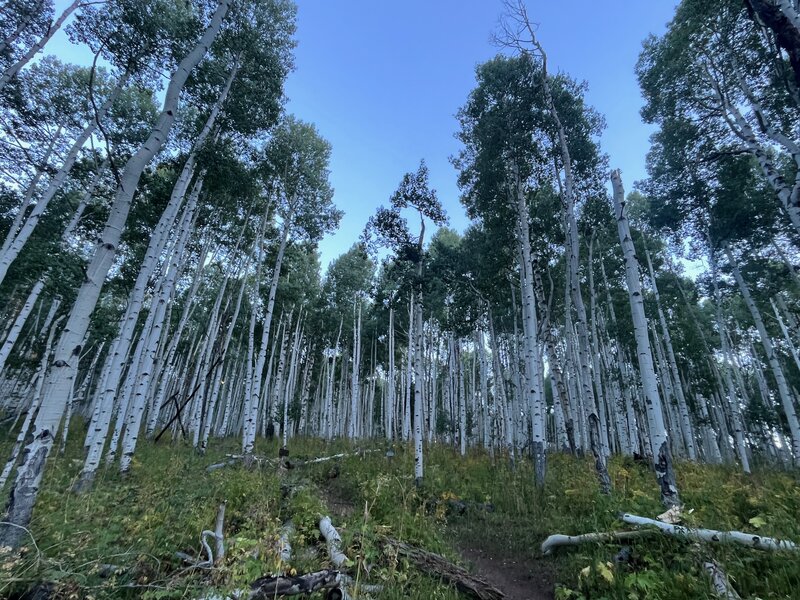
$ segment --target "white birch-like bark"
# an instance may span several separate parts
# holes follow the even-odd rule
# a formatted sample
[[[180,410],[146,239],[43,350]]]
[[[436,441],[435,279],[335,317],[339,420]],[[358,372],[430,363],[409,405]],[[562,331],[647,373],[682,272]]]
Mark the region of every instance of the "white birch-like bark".
[[[415,343],[413,331],[413,325],[415,322],[415,305],[412,293],[409,302],[409,329],[408,342],[406,350],[406,367],[404,373],[405,380],[402,386],[403,390],[402,425],[402,439],[407,442],[411,436],[411,389],[413,378],[412,373],[415,348]]]
[[[358,417],[359,413],[360,387],[359,377],[360,373],[361,349],[361,306],[357,297],[354,304],[354,311],[357,315],[354,314],[354,325],[353,330],[354,334],[353,349],[353,365],[351,385],[351,394],[350,419],[348,429],[348,437],[352,440],[360,436],[361,430]]]
[[[40,278],[34,285],[20,311],[14,321],[9,332],[0,349],[0,373],[4,370],[5,364],[14,346],[17,341],[26,321],[33,309],[35,303],[44,287],[45,283],[44,279]]]
[[[617,221],[619,237],[625,260],[626,279],[628,289],[642,385],[644,389],[646,410],[651,423],[650,434],[654,457],[656,475],[661,491],[661,500],[668,506],[679,505],[678,491],[669,448],[667,431],[663,419],[661,399],[658,392],[658,388],[650,345],[639,272],[639,266],[625,211],[626,202],[620,172],[616,170],[611,173],[612,180],[615,217]]]
[[[149,312],[154,315],[150,329],[143,332],[139,343],[143,345],[142,363],[136,376],[135,389],[131,408],[125,424],[125,432],[122,443],[122,454],[120,460],[120,472],[125,473],[129,471],[138,439],[145,410],[148,391],[152,378],[158,344],[164,332],[165,316],[170,299],[173,293],[184,252],[191,233],[193,231],[196,212],[196,195],[185,208],[178,238],[175,242],[164,279],[159,287],[158,293]]]
[[[346,566],[349,561],[347,557],[342,550],[342,540],[338,532],[332,524],[330,517],[325,516],[320,519],[319,526],[319,530],[326,542],[329,556],[334,567],[339,568]]]
[[[69,17],[81,4],[83,0],[73,0],[65,9],[54,23],[50,25],[44,35],[32,45],[32,47],[19,59],[13,64],[8,67],[0,77],[0,91],[2,91],[5,87],[36,54],[41,51],[52,37]]]
[[[291,354],[288,381],[283,396],[283,415],[282,419],[283,427],[282,431],[283,435],[283,448],[287,447],[289,437],[293,435],[294,425],[294,419],[290,423],[289,412],[290,406],[295,397],[295,392],[298,374],[298,363],[300,359],[302,338],[303,334],[301,329],[303,320],[301,314],[296,323],[293,341],[291,347]]]
[[[252,454],[256,431],[258,412],[258,404],[261,392],[262,373],[266,357],[266,352],[274,310],[274,306],[283,258],[289,237],[291,222],[291,214],[284,222],[280,243],[272,275],[271,284],[262,329],[262,341],[255,369],[253,387],[250,396],[250,407],[246,424],[243,445],[243,454]]]
[[[455,342],[457,352],[456,357],[458,368],[458,375],[459,387],[458,391],[459,401],[459,448],[461,457],[466,455],[468,436],[466,419],[467,415],[465,384],[465,375],[461,361],[460,352],[460,340]]]
[[[800,463],[800,423],[798,419],[794,401],[789,390],[787,382],[773,344],[764,324],[761,314],[751,295],[748,287],[742,276],[737,263],[731,251],[730,246],[725,242],[724,249],[743,298],[754,322],[773,374],[784,411],[784,415],[789,426],[792,438],[792,453],[795,464]]]
[[[50,329],[38,371],[36,387],[24,421],[17,436],[11,455],[0,475],[0,490],[4,487],[11,473],[19,458],[19,454],[27,436],[31,425],[39,409],[45,374],[51,354],[52,346],[54,337],[59,323],[65,318],[63,315],[54,321]]]
[[[693,436],[693,430],[686,399],[679,374],[670,332],[663,309],[650,253],[645,242],[645,252],[652,289],[655,299],[666,353],[666,357],[673,383],[673,388],[678,405],[682,423],[683,437],[689,460],[696,460],[697,456]]]
[[[774,299],[769,299],[780,328],[791,354],[798,369],[800,372],[800,356],[787,327],[775,303]]]
[[[741,140],[748,152],[755,157],[766,179],[775,192],[791,223],[796,231],[800,233],[800,162],[798,168],[794,184],[789,186],[782,176],[782,169],[775,164],[770,151],[762,145],[749,123],[738,107],[731,102],[721,88],[716,78],[707,69],[706,77],[717,98],[725,121],[731,132]],[[800,152],[794,155],[795,161],[800,160]]]
[[[224,383],[224,362],[227,356],[228,352],[240,311],[246,287],[246,277],[242,277],[242,281],[232,317],[227,329],[221,351],[220,364],[215,370],[208,410],[205,421],[200,446],[201,453],[205,452],[212,427],[214,411],[217,405],[221,387]],[[226,403],[221,427],[222,435],[224,435],[229,415],[230,404]],[[246,274],[250,259],[249,254],[240,273]],[[148,433],[153,430],[148,427]]]
[[[87,124],[81,133],[74,141],[61,166],[53,177],[33,208],[27,215],[17,229],[10,230],[0,255],[0,283],[3,282],[10,266],[19,255],[51,201],[63,186],[81,150],[86,142],[95,132],[99,123],[105,116],[120,94],[128,78],[127,72],[122,77],[109,97],[98,110],[94,120]],[[72,228],[68,226],[67,231]]]
[[[682,537],[695,541],[700,541],[715,544],[732,543],[765,550],[787,550],[796,551],[800,550],[800,546],[788,540],[780,540],[738,531],[720,531],[697,528],[692,528],[666,523],[652,519],[625,513],[621,518],[623,522],[634,525],[653,526],[659,529],[664,533],[671,536]]]
[[[158,374],[154,379],[161,380],[152,402],[151,415],[148,419],[148,424],[146,429],[147,435],[151,435],[154,431],[170,385],[169,376],[174,376],[181,371],[181,367],[175,363],[186,358],[181,359],[176,357],[179,342],[183,339],[183,333],[196,307],[197,292],[203,279],[202,275],[205,270],[206,261],[211,262],[217,252],[208,250],[212,240],[208,239],[199,252],[197,264],[190,288],[187,292],[181,316],[175,330],[171,332],[169,342],[162,354],[166,357],[157,367]],[[199,192],[199,182],[194,189]]]
[[[161,114],[148,138],[127,163],[120,179],[106,224],[86,272],[86,278],[79,291],[63,332],[56,347],[54,361],[47,375],[41,406],[34,425],[33,441],[28,445],[10,497],[6,520],[15,525],[25,527],[29,523],[43,474],[45,461],[52,447],[56,430],[62,418],[75,375],[82,342],[88,329],[90,317],[97,303],[102,285],[111,267],[140,177],[146,166],[163,146],[176,118],[180,93],[190,73],[202,59],[219,31],[230,4],[230,0],[221,0],[207,28],[196,45],[179,64],[168,85]],[[24,540],[20,527],[5,526],[0,542],[16,548]]]
[[[282,327],[283,331],[282,336],[280,324],[276,333],[274,347],[279,353],[278,358],[278,365],[273,384],[271,398],[269,402],[269,407],[270,413],[268,417],[272,421],[273,431],[275,436],[280,436],[281,416],[284,406],[281,400],[286,387],[285,374],[286,354],[289,337],[290,328],[292,324],[292,313],[290,312],[287,321]],[[284,321],[282,315],[280,321]]]
[[[539,384],[540,380],[541,359],[539,354],[538,335],[539,327],[538,323],[532,271],[533,265],[530,240],[528,208],[522,183],[516,165],[511,164],[512,176],[508,190],[509,200],[515,206],[517,243],[519,258],[525,355],[525,401],[532,417],[533,429],[532,449],[536,482],[537,486],[543,486],[546,468],[543,392]]]
[[[301,386],[300,407],[300,417],[297,428],[297,435],[304,436],[308,435],[308,414],[309,404],[311,400],[310,392],[312,383],[312,375],[315,361],[314,348],[311,346],[306,348],[305,354],[304,369]],[[318,384],[317,391],[322,387]]]
[[[423,429],[424,376],[423,365],[423,307],[421,293],[419,289],[414,295],[414,302],[416,306],[414,312],[415,319],[413,328],[414,342],[414,396],[413,419],[414,454],[414,474],[417,485],[421,485],[424,472],[423,441],[424,434]],[[420,246],[422,237],[420,235]]]
[[[734,431],[734,438],[737,451],[744,472],[750,473],[750,468],[746,442],[744,435],[744,424],[741,416],[740,403],[731,375],[732,363],[732,354],[727,335],[722,312],[722,304],[718,282],[718,271],[715,253],[713,249],[709,252],[709,259],[711,266],[715,305],[716,309],[715,313],[723,356],[722,373],[727,393],[728,405],[732,413],[732,423]],[[720,389],[721,397],[725,397],[725,393]]]
[[[394,310],[393,304],[389,310],[388,354],[389,352],[388,363],[386,406],[386,420],[385,431],[388,441],[394,441],[395,427],[396,392],[395,345]]]
[[[190,183],[195,172],[195,166],[198,152],[210,134],[238,70],[238,62],[232,69],[221,93],[196,139],[170,195],[170,199],[155,228],[128,300],[125,313],[119,324],[119,330],[106,359],[110,365],[106,371],[106,377],[101,386],[102,396],[98,401],[104,405],[112,404],[132,345],[134,333],[144,301],[147,284],[154,272],[168,242],[170,231],[186,198]],[[202,187],[202,177],[199,176],[189,196],[190,201],[196,201]],[[102,443],[107,431],[107,425],[93,434],[95,444],[100,444],[102,453]],[[90,484],[93,471],[87,459],[84,477],[86,485]]]

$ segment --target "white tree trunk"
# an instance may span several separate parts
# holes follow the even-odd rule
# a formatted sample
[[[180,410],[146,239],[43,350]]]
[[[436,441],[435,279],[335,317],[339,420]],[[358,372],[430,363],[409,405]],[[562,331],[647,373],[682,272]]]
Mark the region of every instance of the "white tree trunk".
[[[109,97],[99,109],[95,117],[74,141],[70,150],[63,162],[43,193],[37,200],[36,204],[17,229],[10,230],[0,255],[0,283],[3,282],[10,266],[17,257],[30,237],[49,204],[64,184],[80,152],[84,145],[97,129],[97,123],[101,121],[119,96],[128,78],[127,72],[122,77]],[[72,228],[68,226],[67,231]]]
[[[646,410],[651,423],[650,433],[654,456],[656,475],[661,491],[661,500],[668,506],[679,505],[678,491],[668,441],[667,431],[663,420],[662,407],[650,346],[639,272],[639,266],[625,211],[626,202],[620,172],[616,170],[611,173],[612,178],[614,207],[620,241],[624,256],[627,282],[641,379],[644,390]]]
[[[525,356],[525,399],[532,418],[533,426],[532,450],[536,483],[540,487],[544,485],[546,466],[544,418],[544,398],[540,383],[541,358],[539,353],[538,332],[539,327],[534,293],[533,266],[530,241],[528,208],[522,182],[520,181],[516,165],[512,165],[512,178],[508,189],[509,201],[514,205],[516,212],[516,229],[520,268]]]
[[[776,382],[787,422],[789,426],[792,438],[792,453],[795,464],[800,464],[800,427],[795,406],[781,365],[763,321],[761,314],[752,297],[748,287],[742,276],[737,263],[734,258],[729,245],[725,243],[724,249],[746,305],[751,314]]]
[[[55,433],[62,418],[75,375],[82,342],[88,329],[90,317],[97,303],[102,285],[111,267],[140,177],[146,166],[163,146],[175,120],[181,91],[190,73],[202,59],[219,31],[231,0],[221,0],[206,30],[196,45],[180,63],[167,88],[163,108],[155,126],[148,138],[127,163],[121,177],[107,222],[86,272],[85,280],[80,289],[56,349],[54,362],[48,372],[43,392],[42,403],[34,426],[33,441],[28,445],[10,497],[6,520],[15,525],[25,527],[29,522],[40,485],[46,459],[52,447]],[[16,548],[24,540],[20,527],[5,526],[0,542]]]
[[[21,58],[7,68],[0,79],[0,90],[1,92],[4,88],[37,53],[42,50],[55,33],[59,30],[68,17],[82,4],[82,0],[74,0],[65,9],[54,23],[50,25],[44,35],[37,41],[33,45]]]
[[[40,278],[34,285],[29,294],[26,301],[13,323],[5,340],[0,348],[0,372],[3,371],[6,362],[14,346],[17,341],[25,323],[33,308],[45,284],[44,279]]]

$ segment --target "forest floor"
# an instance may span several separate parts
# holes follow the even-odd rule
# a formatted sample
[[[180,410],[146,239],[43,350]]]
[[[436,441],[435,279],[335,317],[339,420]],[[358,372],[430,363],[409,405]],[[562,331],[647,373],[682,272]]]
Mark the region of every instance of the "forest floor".
[[[553,600],[556,575],[553,565],[544,560],[529,558],[509,547],[507,541],[507,533],[495,530],[471,526],[471,521],[450,516],[447,528],[447,537],[456,553],[472,572],[503,593],[507,600]],[[351,518],[356,511],[353,501],[343,493],[343,486],[338,483],[338,477],[328,479],[322,489],[323,499],[334,517],[344,520]]]
[[[363,582],[382,585],[385,591],[371,596],[374,600],[413,599],[457,600],[464,597],[437,574],[419,570],[411,561],[387,551],[379,542],[389,537],[441,555],[483,577],[510,600],[679,599],[714,598],[702,563],[713,559],[723,566],[737,592],[746,600],[800,598],[800,553],[771,553],[742,547],[704,545],[657,535],[627,543],[627,560],[615,563],[621,544],[588,544],[559,550],[543,557],[539,546],[548,535],[627,529],[618,516],[623,511],[653,518],[662,511],[653,474],[647,466],[616,457],[609,464],[614,490],[610,497],[600,496],[590,460],[551,454],[544,489],[534,487],[530,463],[521,460],[513,469],[502,456],[494,460],[477,449],[462,458],[454,449],[437,445],[427,449],[425,481],[421,488],[414,486],[412,449],[397,445],[393,459],[385,457],[386,443],[364,443],[372,451],[316,464],[298,465],[303,459],[354,451],[344,441],[292,440],[288,446],[296,468],[280,473],[270,461],[251,469],[236,464],[208,473],[206,467],[239,450],[239,440],[215,440],[204,457],[182,443],[140,444],[131,473],[123,478],[112,468],[100,472],[91,492],[78,496],[68,491],[81,469],[80,427],[76,425],[65,455],[51,458],[30,529],[34,541],[20,553],[0,552],[0,597],[17,598],[46,581],[52,598],[204,598],[243,589],[265,574],[309,572],[330,566],[317,528],[320,516],[329,514],[343,539],[351,573]],[[680,462],[676,465],[687,525],[736,530],[800,541],[800,489],[797,474],[765,469],[748,477],[735,468]],[[192,569],[174,555],[178,551],[197,557],[202,553],[199,532],[213,527],[218,504],[227,501],[225,524],[226,558],[215,569]],[[290,564],[280,563],[275,546],[283,523],[291,518],[295,526],[294,554]],[[278,442],[259,440],[257,455],[277,458]],[[8,441],[0,438],[0,452],[11,450]]]
[[[556,572],[552,564],[540,559],[520,558],[518,554],[509,550],[499,539],[489,542],[485,539],[477,539],[467,531],[457,543],[456,547],[460,555],[472,566],[475,573],[503,592],[508,600],[553,600],[556,580]]]

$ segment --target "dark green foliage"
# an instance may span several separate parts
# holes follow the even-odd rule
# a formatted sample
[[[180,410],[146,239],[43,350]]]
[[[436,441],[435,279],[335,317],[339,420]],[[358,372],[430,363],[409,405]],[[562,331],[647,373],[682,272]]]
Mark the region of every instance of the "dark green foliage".
[[[553,454],[543,490],[534,487],[530,463],[521,460],[513,471],[502,456],[494,462],[477,450],[462,459],[451,449],[434,445],[427,449],[428,465],[424,487],[417,489],[412,478],[413,448],[398,446],[390,463],[381,451],[341,459],[332,480],[330,462],[298,467],[281,480],[271,465],[249,470],[234,465],[207,474],[204,468],[238,445],[237,439],[215,443],[204,458],[182,445],[170,447],[168,442],[141,446],[129,477],[123,479],[113,470],[99,474],[94,490],[85,496],[73,496],[66,490],[80,468],[80,435],[73,433],[66,457],[51,460],[51,471],[31,525],[41,556],[29,544],[22,559],[0,558],[0,566],[13,576],[0,591],[4,595],[43,579],[56,582],[58,589],[101,597],[175,597],[212,585],[224,590],[244,587],[255,578],[277,571],[305,572],[324,566],[324,559],[304,558],[304,548],[317,544],[316,522],[323,513],[331,515],[344,538],[347,555],[355,561],[361,555],[374,567],[366,581],[388,584],[388,591],[379,598],[392,598],[401,591],[407,598],[457,598],[438,583],[377,550],[376,536],[387,535],[457,559],[453,544],[455,539],[478,540],[487,551],[510,555],[557,581],[563,598],[681,599],[710,597],[710,588],[700,563],[713,558],[722,564],[743,597],[789,598],[800,577],[800,557],[730,546],[708,546],[657,536],[633,542],[630,562],[616,565],[612,562],[620,547],[610,543],[557,551],[555,557],[539,558],[538,545],[551,533],[575,534],[625,528],[616,518],[623,511],[652,517],[662,510],[649,468],[628,459],[613,459],[609,466],[614,491],[611,497],[599,495],[591,461]],[[737,468],[681,463],[677,468],[688,524],[720,529],[735,529],[800,541],[800,528],[795,517],[800,509],[800,493],[791,475],[763,470],[757,475],[745,476]],[[213,573],[186,572],[173,552],[179,550],[197,557],[199,531],[212,527],[218,504],[227,500],[225,536],[228,549],[225,565]],[[294,461],[348,450],[347,443],[296,439],[290,448]],[[290,518],[295,522],[295,559],[288,565],[278,564],[275,545],[281,523]],[[464,516],[446,512],[449,499],[494,506],[492,512],[468,508]],[[255,454],[276,456],[276,442],[260,444]],[[117,567],[101,576],[106,563]]]

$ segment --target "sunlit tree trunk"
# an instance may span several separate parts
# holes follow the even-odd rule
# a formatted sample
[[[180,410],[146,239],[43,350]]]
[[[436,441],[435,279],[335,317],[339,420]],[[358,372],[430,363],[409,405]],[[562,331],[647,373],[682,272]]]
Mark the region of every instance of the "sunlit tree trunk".
[[[102,285],[112,265],[134,194],[143,171],[164,144],[176,118],[180,93],[190,73],[203,57],[219,31],[231,0],[220,0],[208,27],[196,45],[180,63],[167,88],[162,111],[149,137],[129,160],[121,176],[104,230],[101,235],[63,332],[56,347],[54,360],[48,372],[42,394],[42,402],[34,425],[33,439],[27,447],[12,490],[5,520],[17,526],[25,527],[29,523],[40,485],[46,460],[52,447],[55,433],[62,418],[78,365],[82,343],[89,325],[89,319],[97,303]],[[24,538],[24,530],[13,526],[5,526],[0,542],[16,548]]]

